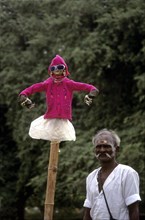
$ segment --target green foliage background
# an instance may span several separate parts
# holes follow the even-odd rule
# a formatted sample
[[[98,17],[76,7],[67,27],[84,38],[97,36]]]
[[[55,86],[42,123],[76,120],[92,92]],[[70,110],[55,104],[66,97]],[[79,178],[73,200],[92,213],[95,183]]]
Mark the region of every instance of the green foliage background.
[[[100,88],[100,94],[94,101],[92,106],[88,107],[83,103],[84,93],[75,93],[73,103],[73,123],[76,130],[77,138],[76,143],[68,142],[62,143],[60,149],[59,166],[56,189],[55,206],[59,208],[66,207],[82,207],[85,196],[85,179],[88,174],[99,165],[94,158],[91,140],[97,130],[105,127],[116,130],[122,139],[121,150],[117,161],[131,166],[138,171],[140,178],[140,188],[142,200],[141,209],[145,203],[145,181],[144,176],[145,168],[144,164],[145,158],[145,47],[145,4],[144,0],[65,0],[0,0],[1,31],[0,38],[0,58],[1,62],[0,71],[0,102],[2,119],[0,127],[2,135],[0,139],[1,163],[1,214],[4,219],[23,219],[24,206],[37,206],[43,209],[43,205],[45,197],[48,157],[49,159],[49,142],[34,140],[28,136],[30,122],[45,112],[45,94],[37,94],[31,97],[37,107],[31,111],[21,108],[16,101],[20,91],[34,83],[45,80],[48,76],[47,68],[52,58],[57,54],[63,56],[68,64],[72,79],[92,84]]]

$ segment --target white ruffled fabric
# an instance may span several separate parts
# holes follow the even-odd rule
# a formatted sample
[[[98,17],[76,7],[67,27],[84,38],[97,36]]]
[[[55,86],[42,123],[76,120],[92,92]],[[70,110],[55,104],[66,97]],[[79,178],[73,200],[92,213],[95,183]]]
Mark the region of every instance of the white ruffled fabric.
[[[75,130],[71,122],[67,119],[44,119],[43,115],[42,117],[41,115],[40,117],[36,119],[31,123],[29,131],[29,135],[34,139],[40,139],[52,141],[59,141],[57,142],[66,141],[75,141],[76,139]]]

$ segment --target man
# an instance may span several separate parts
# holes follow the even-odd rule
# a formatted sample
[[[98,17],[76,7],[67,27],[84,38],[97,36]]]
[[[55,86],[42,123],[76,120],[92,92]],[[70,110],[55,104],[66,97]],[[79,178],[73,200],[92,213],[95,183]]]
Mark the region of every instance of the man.
[[[96,169],[88,175],[86,183],[86,199],[84,203],[85,210],[84,211],[84,216],[83,220],[108,220],[112,219],[121,220],[139,220],[139,208],[138,201],[140,201],[139,188],[139,177],[137,172],[131,167],[126,165],[118,164],[116,160],[116,155],[119,150],[120,143],[120,139],[116,133],[111,130],[103,129],[96,134],[93,139],[93,144],[95,148],[95,156],[99,161],[102,166]],[[106,196],[106,201],[104,200]]]

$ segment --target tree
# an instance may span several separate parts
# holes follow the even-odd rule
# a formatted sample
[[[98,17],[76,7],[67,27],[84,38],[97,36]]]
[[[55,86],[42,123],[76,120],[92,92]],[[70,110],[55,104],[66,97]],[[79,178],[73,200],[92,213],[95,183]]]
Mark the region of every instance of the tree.
[[[64,57],[69,66],[72,78],[78,81],[82,81],[91,83],[99,87],[100,91],[98,98],[94,100],[94,104],[91,108],[86,106],[83,102],[84,94],[74,94],[73,107],[73,123],[76,129],[77,139],[76,143],[62,143],[60,157],[56,196],[56,205],[60,207],[60,200],[65,207],[69,204],[73,206],[82,206],[85,195],[85,178],[89,172],[97,166],[91,150],[91,138],[96,130],[106,127],[116,130],[121,137],[122,141],[122,151],[118,159],[121,163],[125,163],[134,167],[139,173],[141,180],[141,194],[144,199],[144,191],[143,187],[144,181],[144,138],[143,134],[144,126],[144,103],[145,95],[144,73],[145,45],[144,39],[145,33],[145,13],[144,15],[145,4],[143,0],[129,1],[118,1],[112,0],[106,1],[94,0],[84,1],[80,0],[76,1],[61,0],[35,1],[28,0],[18,1],[1,0],[1,55],[1,85],[0,90],[2,94],[0,104],[5,105],[7,109],[6,118],[6,125],[10,127],[12,132],[10,139],[15,142],[15,149],[13,154],[18,160],[19,166],[16,166],[15,179],[17,199],[24,198],[22,208],[27,204],[36,204],[42,207],[44,202],[47,170],[47,163],[49,151],[49,143],[43,141],[31,140],[28,136],[28,130],[31,121],[44,113],[44,106],[45,98],[43,94],[37,94],[31,98],[35,101],[38,107],[31,112],[18,106],[17,101],[17,96],[22,89],[36,82],[41,81],[47,78],[47,67],[54,55],[58,53]],[[8,143],[3,146],[5,153],[11,144]],[[9,154],[5,162],[9,168]],[[6,198],[8,201],[8,195],[5,191]],[[5,173],[9,172],[7,167]],[[13,162],[15,168],[15,159]],[[11,189],[9,180],[8,184]]]

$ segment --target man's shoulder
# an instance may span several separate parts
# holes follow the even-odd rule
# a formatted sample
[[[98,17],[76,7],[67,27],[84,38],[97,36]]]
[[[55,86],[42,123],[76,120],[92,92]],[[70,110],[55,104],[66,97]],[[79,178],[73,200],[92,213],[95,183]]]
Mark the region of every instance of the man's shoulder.
[[[94,170],[90,173],[88,174],[87,178],[90,179],[94,178],[97,174],[101,167],[98,168]]]
[[[119,164],[118,166],[118,170],[125,172],[136,172],[131,166],[123,164]]]

